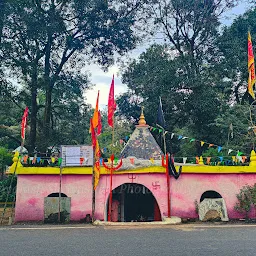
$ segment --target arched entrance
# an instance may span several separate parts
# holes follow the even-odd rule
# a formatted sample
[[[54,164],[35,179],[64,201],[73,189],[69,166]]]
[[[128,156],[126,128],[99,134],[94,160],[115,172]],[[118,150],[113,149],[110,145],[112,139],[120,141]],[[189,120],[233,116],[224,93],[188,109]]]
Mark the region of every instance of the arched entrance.
[[[63,193],[61,193],[61,195],[58,193],[52,193],[47,196],[48,197],[67,197],[67,195]]]
[[[71,206],[71,198],[66,195],[67,194],[55,192],[50,194],[46,197],[44,199],[44,222],[47,223],[60,223],[58,222],[64,223],[69,222],[70,218]]]
[[[140,184],[134,183],[126,183],[121,185],[113,190],[112,205],[111,221],[134,222],[159,221],[161,221],[161,215],[158,204],[154,196],[150,190],[146,187]],[[107,202],[107,217],[108,215],[109,208],[108,206],[109,202]]]
[[[200,201],[201,202],[206,198],[211,199],[218,198],[222,198],[222,197],[218,192],[211,190],[207,190],[209,191],[205,191],[201,196]]]

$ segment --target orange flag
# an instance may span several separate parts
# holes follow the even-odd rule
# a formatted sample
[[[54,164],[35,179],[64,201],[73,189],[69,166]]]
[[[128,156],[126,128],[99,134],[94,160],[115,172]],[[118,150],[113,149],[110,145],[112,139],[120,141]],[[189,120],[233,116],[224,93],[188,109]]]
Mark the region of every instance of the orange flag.
[[[255,71],[254,58],[252,42],[250,32],[248,32],[248,71],[249,75],[248,80],[248,92],[251,96],[254,100],[255,98],[255,96],[253,88],[255,83]]]
[[[98,141],[96,138],[95,154],[95,158],[94,171],[94,189],[95,191],[99,182],[100,174],[100,159],[101,153]]]
[[[99,92],[98,90],[97,101],[96,99],[96,104],[94,112],[92,119],[92,125],[90,125],[90,129],[89,132],[90,134],[92,130],[92,126],[94,129],[98,127],[99,117]]]
[[[108,123],[110,127],[113,127],[114,123],[114,113],[116,109],[116,104],[114,98],[114,74],[113,76],[110,88],[108,102]]]
[[[94,112],[93,119],[92,117],[93,126],[95,129],[98,125],[98,118],[99,104],[99,90],[98,93],[96,102],[96,106]]]
[[[90,126],[92,127],[91,131],[91,135],[93,148],[97,147],[96,146],[96,136],[95,131],[93,127],[92,118],[90,120]]]

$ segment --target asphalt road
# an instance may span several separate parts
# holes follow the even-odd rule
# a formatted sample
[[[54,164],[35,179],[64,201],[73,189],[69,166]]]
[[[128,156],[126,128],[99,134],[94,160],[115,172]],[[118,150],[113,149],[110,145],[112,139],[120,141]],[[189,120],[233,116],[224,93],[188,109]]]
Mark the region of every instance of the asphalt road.
[[[96,256],[101,255],[105,256],[124,255],[134,255],[146,256],[165,255],[184,256],[188,255],[199,256],[209,256],[213,255],[230,256],[240,256],[256,255],[256,226],[238,227],[203,227],[179,226],[146,228],[130,227],[124,227],[120,228],[116,227],[99,227],[83,226],[82,225],[61,227],[57,226],[34,226],[30,227],[18,226],[14,226],[14,228],[0,228],[0,256],[10,256],[31,255],[35,256],[48,255],[54,256],[59,255],[63,256],[70,255]]]

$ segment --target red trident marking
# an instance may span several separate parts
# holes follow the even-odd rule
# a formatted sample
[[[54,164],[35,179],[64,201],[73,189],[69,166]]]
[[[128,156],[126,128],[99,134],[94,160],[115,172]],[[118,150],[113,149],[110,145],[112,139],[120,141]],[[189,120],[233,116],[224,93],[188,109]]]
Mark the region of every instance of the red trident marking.
[[[136,175],[134,174],[128,174],[128,177],[131,181],[132,179],[132,184],[134,179],[135,180],[136,179]]]
[[[108,170],[113,171],[111,172],[118,170],[122,165],[122,157],[119,164],[115,167],[114,166],[113,161],[114,163],[114,158],[115,160],[113,153],[110,158],[111,162],[111,165],[110,166],[104,163],[104,160],[102,163],[104,167]]]
[[[155,181],[154,183],[152,182],[153,189],[156,190],[160,188],[161,187],[159,183],[159,181]]]

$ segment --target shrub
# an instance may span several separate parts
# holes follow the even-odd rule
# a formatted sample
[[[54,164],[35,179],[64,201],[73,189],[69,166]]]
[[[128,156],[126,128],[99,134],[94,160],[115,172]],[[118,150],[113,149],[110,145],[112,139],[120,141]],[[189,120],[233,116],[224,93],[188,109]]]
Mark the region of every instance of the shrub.
[[[244,186],[236,196],[238,201],[235,206],[234,209],[241,213],[243,213],[245,214],[245,218],[248,218],[248,215],[251,209],[251,207],[256,205],[256,184],[252,185],[254,186],[250,186],[248,185]]]

